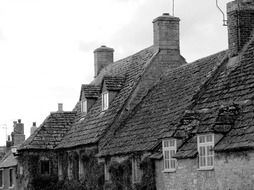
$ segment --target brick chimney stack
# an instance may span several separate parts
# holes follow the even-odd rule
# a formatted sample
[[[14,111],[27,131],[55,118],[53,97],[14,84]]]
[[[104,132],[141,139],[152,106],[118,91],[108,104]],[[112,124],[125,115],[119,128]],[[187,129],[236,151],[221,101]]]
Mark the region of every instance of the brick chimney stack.
[[[238,54],[242,49],[245,44],[250,40],[252,32],[254,28],[254,1],[252,0],[234,0],[236,1],[229,2],[227,5],[228,28],[228,41],[230,53],[231,58],[232,57],[238,55]]]
[[[114,54],[114,49],[107,47],[103,45],[103,46],[94,50],[94,63],[95,77],[99,74],[102,69],[114,61],[114,57],[113,52]]]
[[[164,13],[163,15],[153,20],[154,40],[154,46],[158,46],[159,48],[166,49],[171,49],[180,51],[179,50],[179,23],[180,19],[177,17],[172,16],[168,13]]]

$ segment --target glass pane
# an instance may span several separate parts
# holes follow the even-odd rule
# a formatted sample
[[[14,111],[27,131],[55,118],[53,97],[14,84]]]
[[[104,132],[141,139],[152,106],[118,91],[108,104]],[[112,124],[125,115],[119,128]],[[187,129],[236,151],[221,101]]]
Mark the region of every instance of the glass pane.
[[[199,143],[204,143],[205,141],[205,136],[199,136]]]
[[[202,167],[206,165],[206,162],[205,157],[201,157],[203,156],[199,157],[199,162],[201,167]]]
[[[171,165],[171,168],[174,169],[176,168],[176,159],[171,159],[171,163],[170,161]]]
[[[212,135],[207,135],[206,138],[206,142],[212,142],[213,138],[212,140]]]
[[[164,140],[164,147],[169,147],[169,143],[168,140]]]
[[[207,158],[207,165],[209,166],[213,166],[213,158],[214,157],[210,156],[208,157]]]
[[[169,156],[170,152],[168,150],[164,151],[164,153],[165,159],[169,159],[170,158],[170,154]]]
[[[205,156],[205,148],[206,147],[202,146],[200,147],[199,148],[199,152],[200,156]]]
[[[208,157],[209,155],[213,155],[213,146],[207,146],[207,153]]]
[[[175,139],[171,139],[170,142],[170,147],[175,147]]]

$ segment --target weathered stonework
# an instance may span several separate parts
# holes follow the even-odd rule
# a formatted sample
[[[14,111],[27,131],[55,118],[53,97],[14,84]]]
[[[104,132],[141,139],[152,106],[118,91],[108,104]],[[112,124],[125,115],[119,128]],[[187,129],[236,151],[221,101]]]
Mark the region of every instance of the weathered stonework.
[[[241,151],[243,152],[223,153],[217,153],[215,157],[215,163],[214,170],[206,171],[202,171],[198,170],[197,159],[188,159],[178,160],[178,167],[176,172],[170,173],[163,173],[163,161],[156,161],[156,182],[157,190],[185,190],[183,189],[192,190],[240,190],[238,189],[247,190],[252,190],[254,186],[254,151]]]

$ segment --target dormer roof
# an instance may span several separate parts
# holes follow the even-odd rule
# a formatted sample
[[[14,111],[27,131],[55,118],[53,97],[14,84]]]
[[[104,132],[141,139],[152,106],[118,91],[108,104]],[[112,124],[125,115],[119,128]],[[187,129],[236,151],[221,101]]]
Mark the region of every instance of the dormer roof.
[[[123,87],[125,80],[125,78],[123,77],[117,76],[119,77],[113,76],[105,76],[103,82],[103,84],[106,90],[111,91],[117,91],[121,90],[122,86]]]
[[[83,84],[81,87],[80,100],[82,100],[84,98],[98,98],[100,96],[101,88],[100,86],[93,85],[89,85]]]

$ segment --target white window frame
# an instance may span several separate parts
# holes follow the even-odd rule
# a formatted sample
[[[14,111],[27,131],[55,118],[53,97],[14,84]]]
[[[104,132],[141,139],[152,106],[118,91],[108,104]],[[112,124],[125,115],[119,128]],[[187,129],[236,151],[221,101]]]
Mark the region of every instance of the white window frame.
[[[199,135],[197,136],[198,154],[198,164],[199,170],[212,170],[214,167],[214,134],[210,133],[209,134],[205,134]]]
[[[83,99],[81,102],[81,112],[83,113],[87,113],[87,99]]]
[[[162,140],[163,159],[163,165],[164,169],[163,172],[175,172],[177,167],[177,159],[172,157],[175,155],[175,154],[177,150],[177,140],[172,138],[170,139],[166,139]]]
[[[4,186],[4,171],[5,170],[1,169],[0,170],[2,173],[2,186],[0,186],[1,190]]]
[[[133,184],[138,183],[142,180],[141,179],[142,174],[139,166],[140,162],[140,158],[138,157],[136,157],[132,159],[132,180]]]
[[[106,90],[106,92],[103,92],[102,95],[102,111],[104,111],[108,109],[109,105],[109,94]]]

